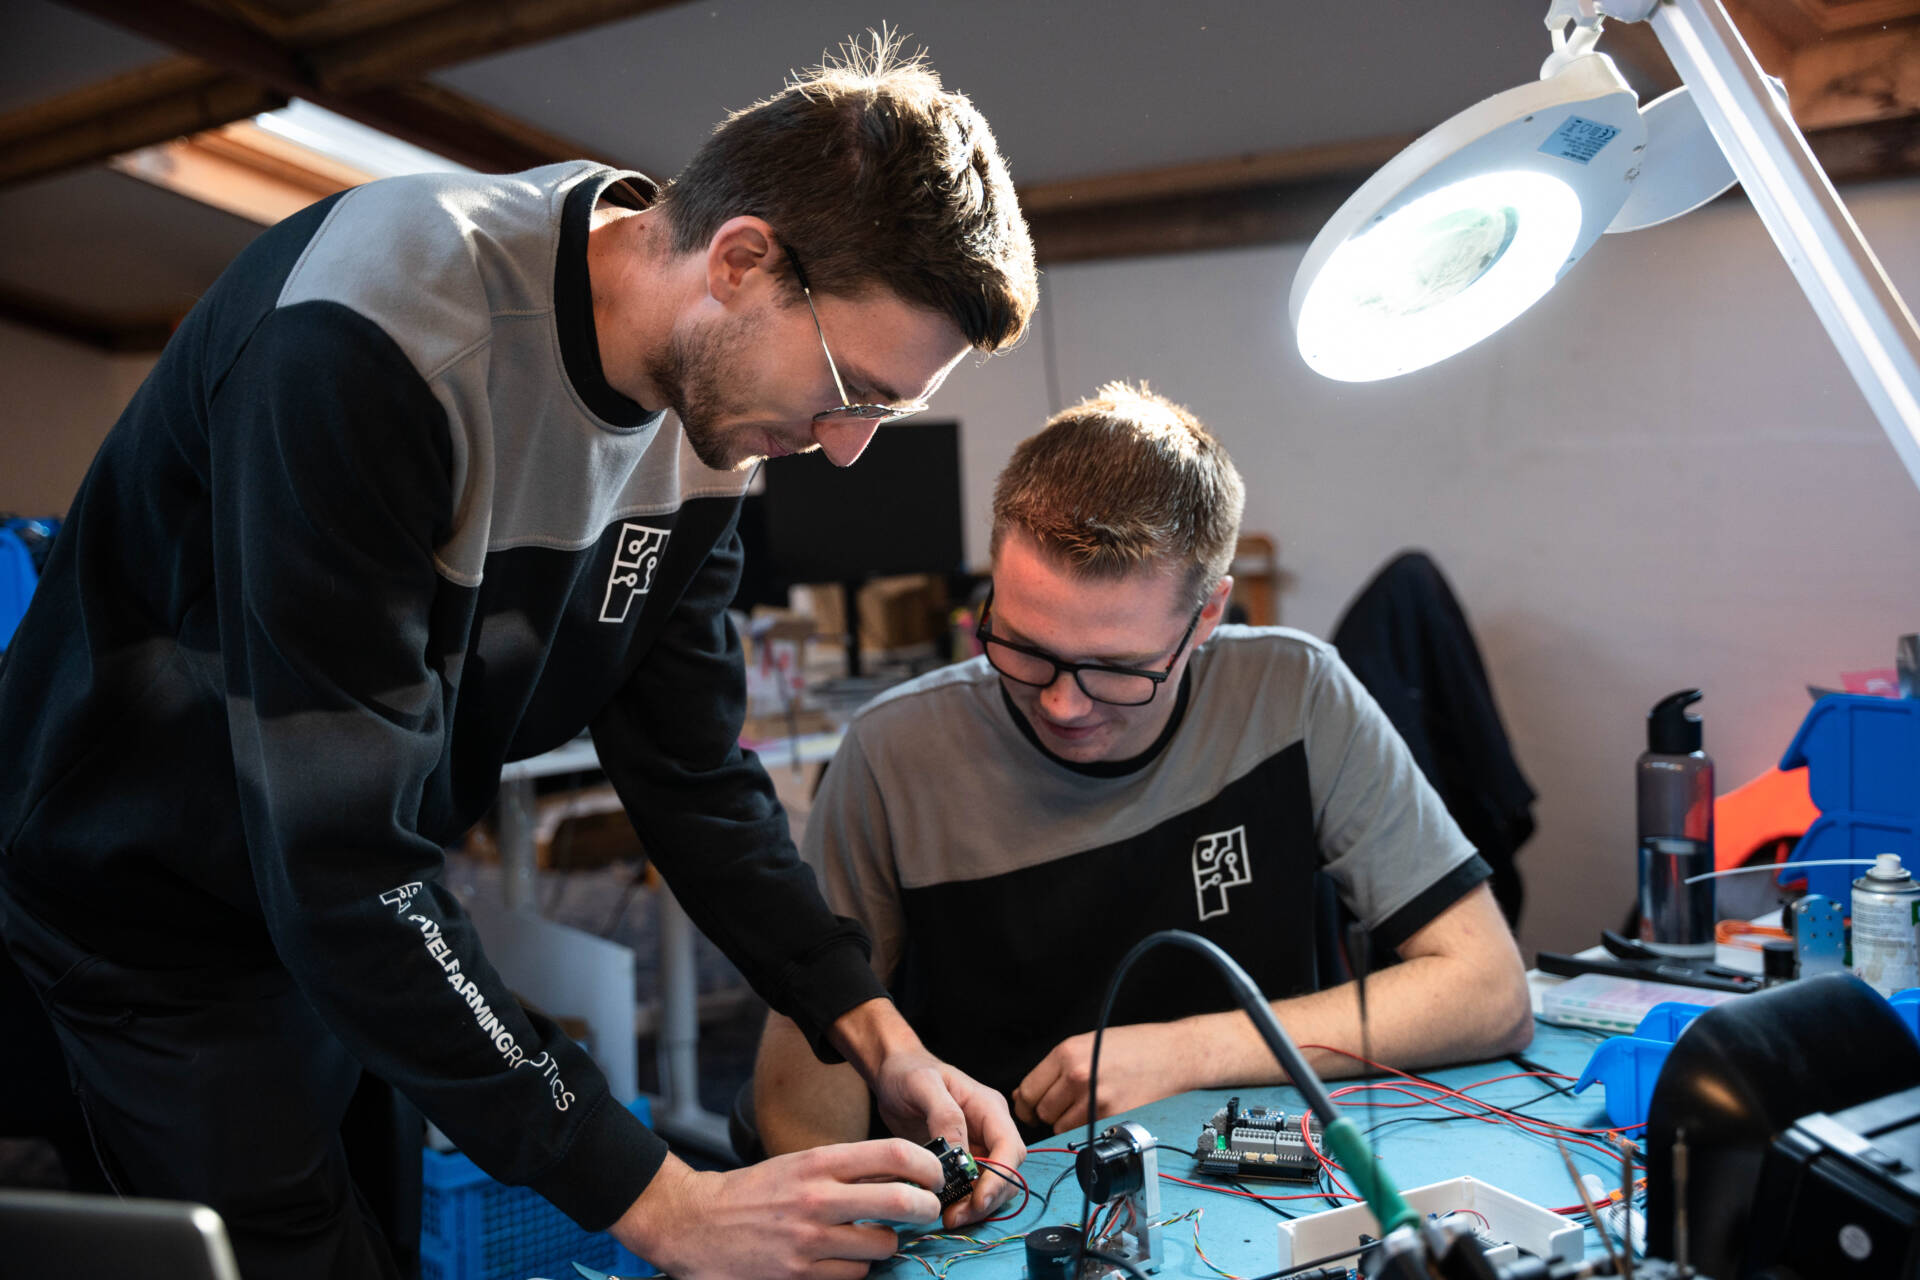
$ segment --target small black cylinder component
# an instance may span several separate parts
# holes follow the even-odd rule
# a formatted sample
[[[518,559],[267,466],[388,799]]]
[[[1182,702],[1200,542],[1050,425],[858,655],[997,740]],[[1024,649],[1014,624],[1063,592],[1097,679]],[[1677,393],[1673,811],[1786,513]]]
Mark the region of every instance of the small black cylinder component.
[[[1762,942],[1763,971],[1765,982],[1769,986],[1794,979],[1797,975],[1797,954],[1794,942],[1789,939],[1770,939]]]
[[[1082,1188],[1094,1203],[1103,1204],[1141,1188],[1144,1177],[1139,1151],[1132,1139],[1110,1131],[1079,1151],[1076,1161],[1076,1177]]]
[[[1028,1233],[1024,1240],[1028,1280],[1070,1280],[1075,1257],[1080,1252],[1082,1237],[1080,1231],[1064,1226],[1046,1226]]]

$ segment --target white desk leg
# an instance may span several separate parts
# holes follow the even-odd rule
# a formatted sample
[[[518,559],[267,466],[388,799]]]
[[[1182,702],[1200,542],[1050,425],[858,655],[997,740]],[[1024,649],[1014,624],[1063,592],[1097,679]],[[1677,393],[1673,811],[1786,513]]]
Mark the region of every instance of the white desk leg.
[[[504,902],[509,909],[538,912],[538,900],[535,891],[535,870],[536,856],[534,830],[536,797],[534,779],[522,778],[502,782],[497,797],[499,824],[498,838],[502,865]]]
[[[658,909],[660,1009],[657,1061],[663,1096],[656,1101],[651,1126],[663,1136],[731,1161],[733,1154],[726,1118],[701,1108],[698,1093],[697,1043],[699,1034],[695,948],[695,928],[670,889],[661,884]]]

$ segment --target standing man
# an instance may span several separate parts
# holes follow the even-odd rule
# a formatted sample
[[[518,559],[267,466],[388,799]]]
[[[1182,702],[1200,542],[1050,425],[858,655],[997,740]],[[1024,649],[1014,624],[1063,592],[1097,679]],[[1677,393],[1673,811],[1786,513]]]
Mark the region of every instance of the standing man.
[[[370,183],[298,213],[249,246],[189,316],[101,448],[0,677],[0,734],[11,762],[0,784],[0,929],[51,1015],[107,1175],[123,1193],[204,1201],[222,1212],[248,1275],[379,1275],[395,1268],[349,1175],[338,1127],[363,1070],[397,1086],[495,1178],[533,1187],[589,1230],[606,1230],[677,1276],[856,1275],[895,1247],[892,1231],[860,1221],[934,1218],[938,1161],[903,1140],[880,1141],[729,1174],[693,1172],[618,1104],[584,1051],[511,997],[440,878],[443,854],[490,806],[502,764],[561,745],[590,723],[602,761],[645,844],[696,921],[825,1059],[852,1062],[903,1135],[940,1135],[1012,1161],[1022,1154],[1002,1100],[928,1054],[873,979],[860,927],[831,913],[795,854],[765,772],[737,746],[744,673],[725,610],[740,564],[735,517],[752,462],[812,447],[851,465],[882,420],[918,410],[970,347],[991,352],[1019,336],[1036,301],[1032,248],[987,122],[924,66],[881,42],[726,120],[669,188],[585,162],[501,177],[427,176]],[[950,1221],[984,1216],[998,1189],[985,1189]]]
[[[871,930],[876,970],[931,1048],[1011,1097],[1017,1117],[1047,1134],[1086,1124],[1093,1030],[1111,973],[1133,944],[1158,929],[1184,928],[1215,940],[1248,969],[1295,1040],[1409,1067],[1513,1052],[1531,1040],[1531,1012],[1520,957],[1484,882],[1489,874],[1376,704],[1328,645],[1289,629],[1221,626],[1243,506],[1244,483],[1224,449],[1188,411],[1144,390],[1115,383],[1061,414],[1017,449],[994,490],[992,595],[978,628],[985,655],[894,689],[856,716],[811,812],[804,845],[835,906]],[[1103,1117],[1185,1090],[1277,1082],[1280,1068],[1205,961],[1169,949],[1144,958],[1121,990],[1102,1053],[1098,1095]],[[769,1151],[791,1151],[869,1133],[869,1091],[852,1071],[815,1062],[790,1020],[771,1016],[754,1079],[758,1128]],[[1377,945],[1403,961],[1369,979],[1365,1036],[1352,984],[1317,991],[1315,871],[1324,871]],[[1313,1048],[1306,1055],[1321,1074],[1351,1073],[1353,1059]]]

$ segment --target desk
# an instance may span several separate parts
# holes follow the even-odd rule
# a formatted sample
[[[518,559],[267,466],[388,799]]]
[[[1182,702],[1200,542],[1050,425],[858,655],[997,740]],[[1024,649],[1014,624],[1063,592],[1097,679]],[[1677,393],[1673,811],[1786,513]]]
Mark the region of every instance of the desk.
[[[662,1094],[651,1098],[652,1127],[663,1135],[728,1160],[733,1156],[726,1118],[702,1108],[698,1098],[698,1021],[694,927],[668,886],[660,889],[659,934],[660,1015],[657,1055]],[[535,884],[535,782],[537,778],[598,770],[601,765],[591,739],[583,736],[541,755],[505,765],[502,771],[498,802],[504,899],[510,910],[538,912]],[[767,768],[830,760],[841,738],[838,731],[764,744],[758,751]]]
[[[1569,1205],[1578,1200],[1555,1144],[1508,1126],[1461,1119],[1446,1123],[1394,1124],[1375,1133],[1376,1146],[1391,1178],[1406,1189],[1467,1174],[1548,1208]],[[1278,1217],[1262,1204],[1163,1180],[1161,1184],[1162,1220],[1198,1206],[1206,1212],[1197,1220],[1201,1246],[1215,1265],[1240,1277],[1259,1276],[1276,1269]],[[1191,1150],[1203,1123],[1233,1094],[1245,1105],[1273,1104],[1295,1113],[1305,1104],[1293,1088],[1277,1086],[1187,1093],[1115,1117],[1138,1121],[1160,1141],[1160,1172],[1192,1179]],[[1081,1191],[1071,1174],[1060,1184],[1046,1213],[1035,1212],[1041,1190],[1072,1163],[1072,1156],[1045,1150],[1032,1152],[1022,1170],[1036,1196],[1020,1217],[969,1231],[984,1241],[1078,1219]],[[1570,1076],[1578,1074],[1600,1037],[1539,1022],[1527,1058]],[[1192,1222],[1163,1228],[1161,1278],[1220,1278],[1195,1255]],[[1527,1108],[1526,1113],[1573,1127],[1607,1127],[1601,1095],[1591,1089],[1585,1096],[1561,1095]],[[954,1263],[953,1280],[1013,1280],[1024,1275],[1024,1251],[1017,1240],[992,1252]],[[1422,1074],[1454,1088],[1523,1070],[1505,1058]],[[1546,1093],[1546,1082],[1515,1078],[1472,1091],[1474,1096],[1509,1107]],[[926,1242],[909,1247],[939,1273],[953,1255],[970,1247],[962,1243]],[[1574,1147],[1577,1168],[1598,1173],[1609,1187],[1618,1184],[1618,1158],[1605,1162]],[[898,1256],[874,1269],[876,1276],[923,1277],[928,1273],[918,1262]],[[1363,1130],[1375,1123],[1366,1106],[1367,1092],[1339,1099],[1344,1110]],[[1378,1120],[1445,1114],[1431,1107],[1391,1111],[1382,1106]],[[1264,1194],[1292,1194],[1292,1184],[1246,1183]],[[1323,1200],[1294,1202],[1303,1215],[1328,1207]],[[1046,1145],[1082,1140],[1084,1128]],[[1598,1236],[1587,1230],[1588,1252],[1599,1252]],[[1393,1094],[1374,1092],[1380,1104],[1397,1100]],[[1335,1089],[1352,1082],[1330,1081]]]

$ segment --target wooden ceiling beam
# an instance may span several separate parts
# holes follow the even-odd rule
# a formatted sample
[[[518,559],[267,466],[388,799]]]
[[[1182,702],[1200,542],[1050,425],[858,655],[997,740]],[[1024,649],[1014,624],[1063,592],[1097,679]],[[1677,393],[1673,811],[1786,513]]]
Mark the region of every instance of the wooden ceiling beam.
[[[582,148],[527,125],[505,126],[506,117],[441,88],[374,86],[350,92],[328,87],[315,76],[307,52],[289,49],[242,22],[216,12],[182,4],[156,5],[143,0],[64,0],[68,5],[175,48],[231,75],[260,82],[280,95],[299,97],[468,166],[486,171],[509,171],[586,155]]]
[[[210,73],[205,79],[116,107],[107,107],[36,130],[22,127],[18,115],[42,112],[48,103],[0,118],[0,186],[72,170],[122,154],[207,130],[286,105],[286,97],[247,78]]]
[[[1293,151],[1235,157],[1216,162],[1020,188],[1020,198],[1042,263],[1153,255],[1307,241],[1371,172],[1400,149],[1408,138],[1388,137],[1311,150],[1330,166],[1316,172]],[[1920,114],[1909,115],[1810,132],[1808,143],[1833,182],[1850,183],[1920,175]],[[1236,185],[1227,180],[1236,172],[1250,179]]]
[[[684,0],[469,0],[453,9],[426,13],[309,50],[303,55],[318,84],[345,91],[415,79],[443,68],[680,3]]]
[[[1920,114],[1920,19],[1899,25],[1835,35],[1797,50],[1785,78],[1795,118],[1809,134],[1822,129]]]

